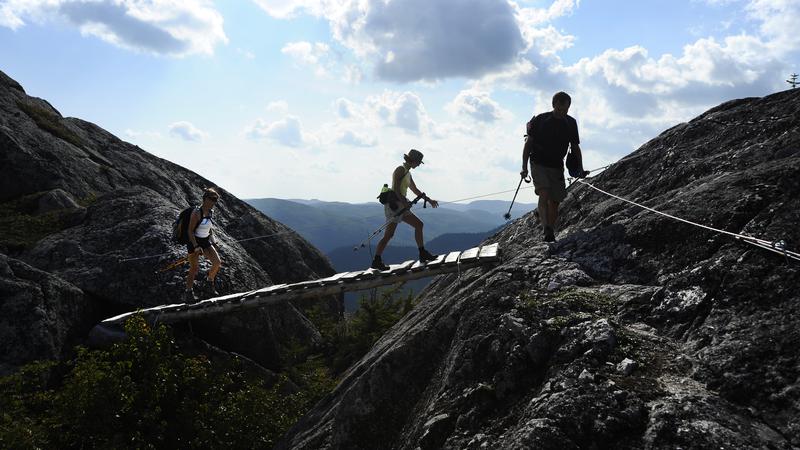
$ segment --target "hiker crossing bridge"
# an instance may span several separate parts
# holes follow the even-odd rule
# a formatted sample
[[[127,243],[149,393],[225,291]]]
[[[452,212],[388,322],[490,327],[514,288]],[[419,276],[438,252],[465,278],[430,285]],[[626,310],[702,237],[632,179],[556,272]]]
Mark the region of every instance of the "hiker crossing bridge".
[[[398,265],[389,265],[389,270],[381,271],[370,269],[359,271],[338,273],[326,278],[295,283],[275,285],[256,290],[217,297],[190,304],[184,303],[157,306],[126,313],[103,320],[91,333],[118,334],[125,320],[135,314],[142,314],[149,323],[171,323],[271,305],[292,300],[320,297],[350,291],[368,289],[446,273],[452,273],[483,265],[497,265],[500,261],[500,253],[499,244],[495,243],[457,252],[440,255],[434,260],[427,263],[411,260]]]

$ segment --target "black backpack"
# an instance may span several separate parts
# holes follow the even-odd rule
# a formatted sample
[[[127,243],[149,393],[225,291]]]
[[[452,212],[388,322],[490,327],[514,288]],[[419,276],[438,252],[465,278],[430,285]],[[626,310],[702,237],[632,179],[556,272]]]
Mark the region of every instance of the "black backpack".
[[[189,244],[188,231],[189,224],[191,217],[191,215],[195,210],[201,208],[198,206],[190,206],[179,213],[172,225],[172,238],[175,243],[182,244]],[[206,218],[213,219],[213,208],[207,217],[201,218],[201,221]],[[199,220],[197,226],[199,226]]]

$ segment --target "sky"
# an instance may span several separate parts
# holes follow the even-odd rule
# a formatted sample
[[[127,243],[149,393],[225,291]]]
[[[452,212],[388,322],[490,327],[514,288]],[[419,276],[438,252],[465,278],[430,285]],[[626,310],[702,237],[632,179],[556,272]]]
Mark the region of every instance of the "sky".
[[[535,114],[551,110],[551,96],[562,89],[572,96],[570,115],[577,119],[586,170],[615,162],[665,130],[729,99],[765,95],[789,88],[785,80],[800,69],[800,42],[794,29],[800,21],[800,0],[552,0],[222,0],[0,0],[0,70],[21,83],[28,94],[46,99],[64,115],[90,121],[149,152],[193,170],[240,198],[295,198],[353,202],[372,202],[408,149],[422,150],[425,163],[413,172],[415,183],[433,199],[449,201],[516,188],[519,178],[525,123]],[[530,190],[518,198],[526,202],[536,201]],[[511,193],[489,198],[510,200]]]

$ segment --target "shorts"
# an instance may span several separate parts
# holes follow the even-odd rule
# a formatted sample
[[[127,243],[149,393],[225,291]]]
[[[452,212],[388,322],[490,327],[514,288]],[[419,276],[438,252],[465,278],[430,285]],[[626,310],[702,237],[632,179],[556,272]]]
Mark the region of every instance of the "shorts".
[[[399,210],[392,210],[387,202],[384,206],[384,210],[386,221],[390,223],[398,223],[402,222],[403,218],[411,213],[410,209],[408,209],[398,216]]]
[[[194,237],[199,247],[205,250],[212,246],[211,240],[210,242],[210,237],[203,238],[199,237]],[[187,253],[191,254],[194,250],[194,248],[190,242],[186,244],[187,248]]]
[[[531,163],[531,176],[534,186],[536,195],[540,195],[541,190],[549,190],[550,199],[560,204],[566,197],[566,184],[565,182],[563,168],[553,168],[540,165],[535,163]]]

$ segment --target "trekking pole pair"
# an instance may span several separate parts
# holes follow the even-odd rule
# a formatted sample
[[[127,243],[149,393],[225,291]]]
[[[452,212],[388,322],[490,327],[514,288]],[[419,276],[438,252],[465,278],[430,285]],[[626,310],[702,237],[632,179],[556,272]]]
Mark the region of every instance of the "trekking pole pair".
[[[510,206],[508,212],[504,214],[504,218],[508,221],[511,217],[510,213],[514,203],[519,190],[523,181],[527,183],[531,183],[531,178],[528,176],[524,177],[521,177],[520,181],[516,190]]]
[[[391,223],[398,217],[400,217],[422,198],[424,198],[424,207],[428,206],[427,205],[427,198],[423,192],[421,195],[419,195],[405,207],[395,214],[393,218],[388,220],[366,238],[360,242],[360,244],[354,247],[352,251],[358,251],[359,248],[364,248],[369,241],[374,237],[379,234]]]

